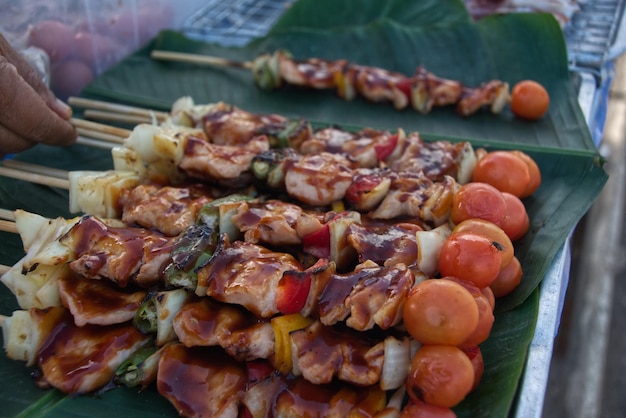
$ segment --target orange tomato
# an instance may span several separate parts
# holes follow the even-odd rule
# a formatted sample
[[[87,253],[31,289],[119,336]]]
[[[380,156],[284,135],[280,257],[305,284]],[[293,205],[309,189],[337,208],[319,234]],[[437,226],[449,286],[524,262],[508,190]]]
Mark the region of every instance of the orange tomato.
[[[499,274],[489,287],[491,288],[495,297],[501,297],[510,294],[520,283],[523,275],[523,271],[520,263],[516,256],[507,267],[503,270]]]
[[[501,251],[489,238],[471,233],[458,233],[449,236],[444,242],[441,249],[438,267],[442,276],[450,276],[473,283],[479,288],[487,287],[495,280],[501,269]]]
[[[529,170],[526,162],[511,152],[505,151],[492,151],[487,154],[477,162],[473,172],[472,180],[475,182],[481,182],[489,184],[502,192],[507,192],[517,196],[522,196],[527,190],[530,184],[531,179]]]
[[[474,368],[468,356],[459,348],[451,345],[424,345],[418,349],[412,361],[406,385],[409,396],[413,399],[422,401],[437,406],[451,408],[460,403],[471,390],[473,386],[475,378]]]
[[[506,203],[501,192],[494,187],[486,183],[476,182],[473,182],[462,185],[454,195],[450,217],[453,223],[457,224],[467,219],[476,218],[487,220],[499,226],[506,215]]]
[[[441,280],[451,280],[465,287],[475,299],[478,309],[478,323],[473,333],[465,340],[460,344],[456,344],[461,348],[476,346],[485,341],[489,336],[495,319],[493,312],[493,308],[489,299],[477,286],[472,283],[453,277],[446,277]]]
[[[450,408],[431,405],[416,399],[411,399],[407,405],[402,410],[400,418],[457,418],[457,415]]]
[[[479,345],[488,339],[495,321],[495,317],[493,313],[493,309],[487,297],[482,292],[474,298],[477,304],[479,313],[479,317],[477,326],[472,334],[462,343],[458,345],[461,348],[465,348]]]
[[[502,193],[506,204],[506,215],[501,224],[501,228],[512,241],[516,241],[524,236],[528,230],[529,226],[529,217],[522,201],[517,197],[508,193]]]
[[[478,324],[478,307],[474,298],[466,288],[459,284],[448,280],[430,279],[417,284],[408,294],[403,311],[404,324],[409,334],[418,341],[424,344],[440,344],[457,345],[468,339]]]
[[[482,292],[488,300],[491,306],[492,310],[495,309],[495,296],[492,289],[489,287],[485,287],[481,289]],[[503,272],[501,271],[500,275]]]
[[[513,114],[520,118],[530,120],[536,120],[542,117],[548,110],[550,102],[550,98],[546,89],[538,82],[531,80],[524,80],[517,83],[512,89],[510,107]]]
[[[530,156],[523,152],[518,150],[512,150],[511,153],[516,156],[523,160],[527,165],[529,171],[530,177],[530,182],[525,192],[519,197],[524,198],[529,196],[534,193],[541,183],[541,173],[539,168],[537,164]]]
[[[479,384],[481,379],[484,372],[484,360],[482,352],[478,346],[463,348],[462,351],[467,355],[471,362],[474,367],[475,377],[474,384],[472,390],[474,390]]]
[[[452,234],[459,233],[468,232],[483,236],[492,240],[497,246],[501,247],[501,253],[502,261],[501,268],[506,267],[511,260],[514,254],[514,247],[510,238],[502,228],[491,222],[482,219],[474,218],[465,220],[460,223],[452,230]]]

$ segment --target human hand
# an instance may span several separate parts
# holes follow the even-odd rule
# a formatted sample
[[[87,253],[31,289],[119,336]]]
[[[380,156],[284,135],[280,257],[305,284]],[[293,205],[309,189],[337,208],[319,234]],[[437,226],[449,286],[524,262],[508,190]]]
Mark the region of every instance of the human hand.
[[[72,113],[71,108],[59,100],[55,96],[40,79],[37,73],[9,44],[0,34],[0,156],[25,150],[39,143],[51,145],[67,145],[73,143],[77,136],[75,129],[69,121]]]

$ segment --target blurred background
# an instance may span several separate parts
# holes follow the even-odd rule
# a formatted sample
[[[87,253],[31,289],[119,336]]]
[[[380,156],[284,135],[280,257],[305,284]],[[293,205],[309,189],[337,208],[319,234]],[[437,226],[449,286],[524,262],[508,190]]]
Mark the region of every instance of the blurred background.
[[[626,265],[623,260],[625,229],[624,225],[626,164],[624,140],[626,133],[626,24],[622,23],[625,0],[465,0],[464,4],[471,16],[477,19],[496,13],[545,12],[553,14],[561,25],[567,47],[573,83],[578,92],[580,105],[596,145],[607,161],[606,168],[610,175],[609,182],[591,210],[576,228],[558,260],[562,268],[555,287],[545,290],[552,314],[550,323],[537,325],[548,330],[547,337],[537,336],[530,349],[533,367],[527,367],[522,389],[534,406],[528,414],[518,408],[517,416],[570,417],[623,417],[626,413],[626,397],[621,395],[626,386],[626,337],[621,331],[621,318],[626,312],[626,284],[616,279],[626,276]],[[148,42],[160,31],[167,28],[179,30],[190,38],[239,47],[257,36],[262,36],[290,4],[292,0],[191,0],[176,2],[165,0],[55,0],[0,0],[0,31],[28,59],[60,98],[76,95],[98,75]]]

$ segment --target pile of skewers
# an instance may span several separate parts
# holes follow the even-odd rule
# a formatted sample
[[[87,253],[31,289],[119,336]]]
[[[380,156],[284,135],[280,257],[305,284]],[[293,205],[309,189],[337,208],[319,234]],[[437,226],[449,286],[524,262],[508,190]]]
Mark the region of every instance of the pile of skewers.
[[[454,225],[450,219],[454,199],[462,185],[470,182],[477,162],[487,153],[466,143],[424,142],[417,133],[377,131],[369,128],[354,133],[334,127],[314,129],[305,120],[291,120],[279,115],[256,115],[226,104],[195,105],[189,97],[176,101],[170,114],[147,113],[156,124],[139,124],[131,131],[102,129],[103,137],[120,135],[112,148],[114,171],[57,173],[51,186],[70,188],[70,208],[85,215],[72,219],[48,219],[20,210],[2,214],[4,229],[19,233],[27,255],[2,275],[2,282],[15,294],[21,309],[3,320],[6,355],[42,369],[41,383],[77,395],[120,384],[145,388],[155,381],[158,389],[184,416],[236,416],[242,411],[253,416],[267,416],[270,410],[303,414],[312,407],[325,413],[365,413],[371,416],[397,416],[420,400],[404,401],[411,361],[421,344],[403,327],[403,307],[408,294],[417,284],[439,275],[439,254]],[[14,171],[30,167],[16,163],[0,174],[18,176]],[[203,385],[179,384],[201,373]],[[313,395],[317,400],[313,406],[303,401]],[[41,175],[20,177],[43,182]]]

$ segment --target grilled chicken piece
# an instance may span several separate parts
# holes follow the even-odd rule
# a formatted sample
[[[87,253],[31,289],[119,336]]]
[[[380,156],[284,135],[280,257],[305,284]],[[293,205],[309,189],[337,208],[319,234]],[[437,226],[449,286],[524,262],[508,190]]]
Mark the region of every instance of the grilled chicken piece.
[[[341,155],[324,152],[320,154],[304,156],[287,167],[285,177],[285,185],[288,195],[304,203],[316,206],[324,206],[343,198],[346,191],[352,182],[353,174],[351,162]]]
[[[181,344],[174,344],[164,348],[159,361],[157,376],[157,388],[159,393],[171,402],[181,417],[200,417],[233,418],[238,416],[240,404],[245,392],[245,386],[248,380],[245,366],[231,358],[219,349],[195,348],[187,348]]]
[[[489,106],[492,113],[499,113],[510,102],[510,95],[508,83],[497,80],[493,80],[474,88],[466,88],[456,107],[457,112],[463,116],[468,116],[474,113],[484,106]]]
[[[252,243],[263,243],[275,245],[297,245],[301,243],[301,238],[320,229],[322,224],[320,217],[306,212],[299,206],[277,200],[272,200],[265,202],[256,203],[250,202],[241,202],[236,214],[231,217],[233,224],[243,233],[246,241]]]
[[[302,154],[318,154],[322,152],[326,152],[336,154],[342,154],[351,160],[356,162],[359,167],[369,168],[376,167],[379,163],[377,148],[382,144],[386,143],[393,135],[387,131],[381,131],[373,129],[364,129],[360,131],[352,133],[341,129],[329,127],[314,132],[310,139],[303,142],[297,150]]]
[[[277,51],[279,74],[280,78],[287,82],[288,84],[311,87],[317,89],[327,89],[336,87],[335,74],[340,71],[348,62],[344,60],[330,61],[317,58],[312,58],[298,61],[293,59],[290,54],[283,51]]]
[[[86,279],[75,276],[60,277],[57,282],[60,298],[64,306],[70,310],[77,326],[83,326],[88,324],[101,325],[110,325],[123,323],[133,319],[147,292],[143,291],[126,292],[108,281],[101,281]]]
[[[451,105],[457,103],[461,97],[464,88],[460,82],[441,78],[429,72],[422,66],[417,69],[415,74],[410,80],[411,103],[414,109],[421,113],[425,114],[430,112],[434,106],[442,106]]]
[[[349,417],[353,416],[379,418],[395,416],[400,415],[386,414],[387,401],[385,392],[377,386],[359,387],[336,381],[323,385],[316,385],[300,377],[296,378],[272,374],[249,388],[244,397],[243,402],[252,416],[257,417]]]
[[[301,264],[292,256],[286,253],[273,252],[263,247],[254,244],[238,241],[231,244],[225,238],[225,244],[218,249],[208,264],[198,269],[198,288],[207,290],[205,294],[225,303],[241,305],[257,316],[264,318],[270,317],[278,313],[275,299],[277,286],[284,272],[293,270],[298,271],[304,270]]]
[[[68,311],[66,317],[51,331],[39,350],[37,362],[43,373],[43,381],[65,393],[72,394],[81,394],[94,391],[109,382],[113,377],[117,368],[135,351],[149,342],[150,337],[142,334],[131,324],[103,326],[89,325],[78,327]]]
[[[348,327],[361,331],[372,329],[376,325],[385,331],[401,322],[402,318],[402,311],[407,294],[412,287],[415,279],[411,271],[403,264],[392,266],[379,266],[372,262],[366,262],[358,266],[353,272],[333,275],[319,296],[319,313],[320,321],[325,325],[332,325],[345,320]]]
[[[364,262],[368,260],[372,261],[379,265],[392,266],[402,263],[408,266],[414,264],[417,260],[417,255],[416,232],[424,230],[421,226],[409,223],[402,223],[387,225],[366,225],[355,223],[348,226],[346,238],[348,242],[356,251],[360,262]]]
[[[133,282],[143,287],[148,287],[157,284],[161,281],[164,267],[169,261],[175,238],[165,237],[158,233],[139,228],[121,227],[109,227],[97,218],[89,216],[81,219],[60,241],[74,251],[74,261],[70,261],[70,268],[78,274],[91,279],[109,279],[122,288]]]
[[[206,105],[196,105],[191,98],[185,97],[177,101],[173,106],[171,119],[166,124],[177,126],[183,126],[199,128],[207,135],[207,140],[215,144],[224,145],[244,145],[256,136],[266,135],[273,147],[295,146],[312,135],[311,125],[304,119],[293,120],[277,114],[255,114],[222,102]]]
[[[317,384],[323,384],[330,383],[336,376],[340,380],[362,386],[375,385],[379,380],[384,358],[384,345],[382,341],[374,341],[367,338],[363,334],[344,329],[340,331],[324,326],[319,322],[315,322],[306,328],[292,332],[290,336],[295,350],[294,356],[297,360],[297,367],[307,381]]]
[[[254,316],[239,307],[217,303],[205,297],[185,304],[175,317],[173,324],[176,335],[180,341],[187,347],[200,346],[220,346],[230,355],[238,361],[248,361],[261,358],[266,360],[274,353],[274,333],[269,322],[260,321]]]
[[[415,217],[419,216],[421,207],[427,199],[429,195],[429,189],[433,186],[434,182],[420,173],[405,172],[401,174],[394,172],[389,172],[387,175],[391,182],[387,193],[380,204],[368,215],[374,219],[390,219],[402,216],[410,216]]]
[[[380,102],[387,101],[392,102],[394,107],[399,110],[406,108],[409,103],[408,96],[401,90],[397,86],[407,79],[406,75],[378,68],[366,66],[352,66],[353,72],[353,76],[348,72],[348,80],[353,77],[353,84],[357,92],[367,99],[373,102]]]
[[[451,177],[447,176],[440,182],[433,182],[422,174],[410,172],[396,173],[390,173],[391,182],[390,189],[378,207],[368,215],[374,219],[391,219],[405,216],[416,217],[424,222],[431,223],[437,226],[447,221],[452,207],[452,200],[457,187],[456,181]]]
[[[250,170],[252,161],[255,156],[269,149],[269,143],[266,136],[256,136],[242,146],[232,145],[222,145],[212,144],[192,137],[188,138],[184,148],[184,153],[179,165],[180,168],[192,177],[201,179],[212,180],[219,180],[223,179],[228,180],[238,179],[242,174]]]
[[[159,231],[168,236],[177,236],[195,222],[199,210],[207,203],[212,200],[195,188],[188,188],[162,187],[154,185],[140,185],[125,192],[121,200],[123,204],[122,221],[129,225],[137,224],[142,227]]]
[[[281,132],[289,120],[283,116],[275,114],[257,114],[245,111],[234,106],[229,105],[220,102],[211,107],[209,110],[201,115],[201,120],[196,123],[203,125],[201,126],[211,142],[220,145],[227,145],[240,146],[246,144],[255,137],[270,132]]]
[[[471,153],[473,157],[473,149],[469,143],[465,142],[454,143],[447,141],[433,141],[435,142],[424,141],[418,133],[411,133],[405,137],[400,146],[402,147],[399,158],[387,162],[391,169],[398,172],[402,172],[423,173],[425,176],[434,181],[441,181],[446,176],[458,177],[464,159],[468,159],[472,156],[466,156],[466,153]]]

